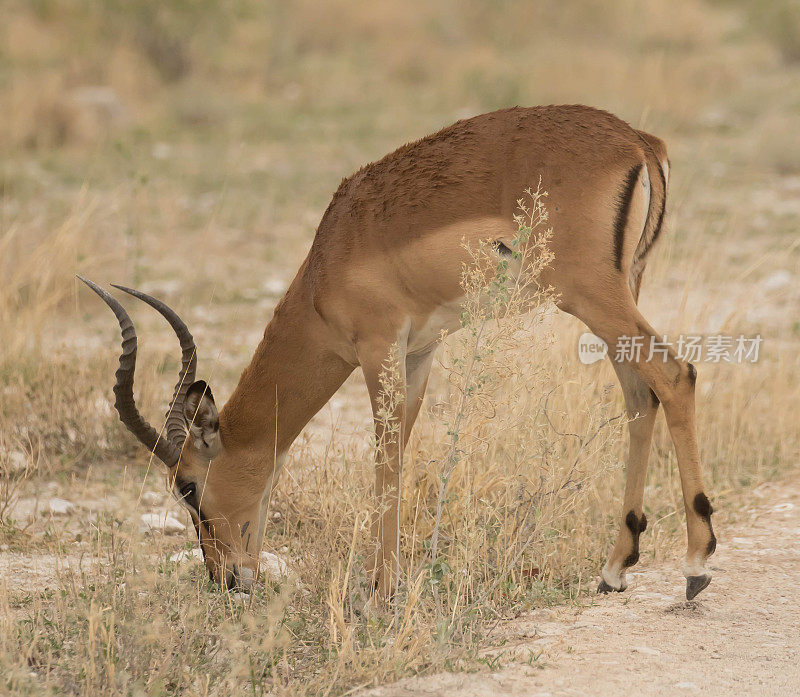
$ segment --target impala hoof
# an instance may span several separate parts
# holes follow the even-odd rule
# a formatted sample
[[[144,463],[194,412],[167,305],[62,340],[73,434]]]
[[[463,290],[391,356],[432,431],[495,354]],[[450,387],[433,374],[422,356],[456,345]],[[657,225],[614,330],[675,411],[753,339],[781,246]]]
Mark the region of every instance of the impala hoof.
[[[686,592],[686,599],[691,600],[693,599],[710,584],[712,578],[711,574],[702,574],[704,575],[692,576],[687,577]]]
[[[622,592],[626,589],[624,587],[618,589],[611,586],[602,578],[597,590],[597,594],[606,594],[612,592]]]

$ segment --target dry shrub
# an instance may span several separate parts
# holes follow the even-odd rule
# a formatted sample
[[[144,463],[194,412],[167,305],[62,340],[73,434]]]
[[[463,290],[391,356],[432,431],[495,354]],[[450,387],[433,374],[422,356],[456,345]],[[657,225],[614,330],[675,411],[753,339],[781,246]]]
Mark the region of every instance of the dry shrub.
[[[496,612],[532,598],[543,587],[567,588],[584,571],[582,558],[568,548],[595,481],[615,464],[607,449],[621,415],[608,415],[609,405],[595,405],[580,434],[567,434],[558,426],[559,394],[564,388],[564,375],[543,361],[531,361],[531,356],[548,354],[553,341],[546,322],[553,308],[552,289],[538,286],[539,272],[552,260],[546,244],[552,231],[546,227],[545,192],[530,190],[520,202],[519,233],[513,243],[511,258],[498,258],[489,246],[473,251],[474,264],[464,272],[465,303],[462,318],[463,329],[449,345],[446,359],[448,382],[438,408],[422,422],[414,468],[410,473],[416,506],[412,512],[422,563],[428,564],[437,604],[447,597],[449,614],[489,603]]]

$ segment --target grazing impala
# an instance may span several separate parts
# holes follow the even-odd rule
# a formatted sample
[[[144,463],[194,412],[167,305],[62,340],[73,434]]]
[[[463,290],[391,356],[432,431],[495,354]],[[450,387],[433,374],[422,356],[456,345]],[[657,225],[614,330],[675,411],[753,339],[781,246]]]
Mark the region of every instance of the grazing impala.
[[[636,308],[646,257],[661,233],[669,167],[663,142],[607,113],[581,105],[507,109],[464,120],[401,148],[343,181],[325,212],[306,260],[278,305],[253,358],[226,405],[218,412],[206,382],[195,381],[196,353],[192,336],[180,318],[162,302],[135,290],[118,287],[153,306],[168,320],[180,339],[184,359],[163,434],[159,434],[139,414],[132,394],[137,342],[134,327],[119,302],[95,284],[82,278],[114,310],[122,330],[123,348],[114,389],[119,418],[140,441],[167,465],[174,491],[192,515],[210,576],[229,587],[248,586],[256,576],[267,499],[291,442],[358,365],[363,371],[374,410],[377,433],[376,492],[384,504],[373,525],[378,544],[375,565],[375,589],[384,597],[391,592],[398,551],[398,513],[401,455],[422,403],[434,352],[443,333],[459,328],[462,265],[470,260],[462,241],[471,246],[489,240],[498,255],[508,255],[518,228],[513,221],[518,196],[541,177],[554,234],[549,244],[554,257],[540,280],[556,289],[560,309],[575,315],[611,347],[623,336],[660,337]],[[687,599],[695,597],[711,580],[704,563],[715,547],[710,504],[703,489],[695,427],[695,368],[670,353],[665,360],[614,362],[631,420],[629,458],[620,533],[602,573],[599,592],[626,589],[626,569],[638,561],[639,537],[648,524],[642,509],[646,469],[657,410],[661,403],[676,451],[686,511],[688,546],[684,569]],[[381,370],[393,344],[399,347],[404,398],[394,412],[402,438],[384,438],[385,420],[378,418]]]

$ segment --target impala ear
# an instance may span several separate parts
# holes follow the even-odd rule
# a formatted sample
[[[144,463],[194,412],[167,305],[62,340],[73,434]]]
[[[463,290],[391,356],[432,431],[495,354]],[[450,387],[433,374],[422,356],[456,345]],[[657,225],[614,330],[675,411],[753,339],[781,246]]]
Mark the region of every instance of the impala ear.
[[[210,460],[218,455],[221,449],[221,443],[219,433],[219,421],[218,412],[210,389],[205,381],[199,380],[191,385],[187,392],[183,407],[183,415],[193,448],[203,457]]]

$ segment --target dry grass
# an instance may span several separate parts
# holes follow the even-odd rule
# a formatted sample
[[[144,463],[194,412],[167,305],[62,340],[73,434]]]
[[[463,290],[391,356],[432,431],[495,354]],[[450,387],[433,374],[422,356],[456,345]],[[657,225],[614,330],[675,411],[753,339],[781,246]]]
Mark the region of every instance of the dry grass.
[[[512,292],[503,303],[468,307],[464,331],[447,341],[405,458],[401,541],[405,558],[397,603],[389,613],[367,606],[364,561],[370,545],[371,420],[362,383],[353,378],[299,439],[276,492],[266,545],[289,559],[297,579],[267,583],[246,600],[210,588],[199,560],[171,561],[169,556],[194,544],[189,536],[151,535],[136,528],[147,494],[167,505],[160,471],[149,472],[108,405],[118,337],[103,308],[77,294],[73,273],[142,286],[170,301],[189,321],[219,397],[236,382],[278,297],[302,259],[329,196],[342,176],[398,145],[464,115],[518,103],[584,101],[611,109],[668,139],[673,167],[668,231],[647,271],[642,300],[645,315],[663,332],[763,334],[762,360],[752,366],[699,365],[698,424],[703,460],[721,522],[739,512],[752,485],[796,467],[800,448],[793,407],[800,373],[797,355],[798,222],[795,125],[789,116],[800,97],[785,47],[751,33],[740,2],[711,7],[699,2],[631,2],[455,3],[303,3],[202,3],[75,3],[51,0],[8,3],[0,44],[0,101],[7,106],[0,132],[0,526],[0,690],[16,694],[337,694],[413,672],[481,667],[484,646],[503,642],[501,619],[547,603],[586,602],[614,535],[622,489],[625,444],[622,400],[609,365],[577,362],[577,323],[548,311],[487,323],[526,304]],[[678,557],[682,542],[682,505],[669,435],[659,422],[648,481],[643,560]],[[174,341],[157,315],[130,305],[142,342],[136,390],[146,413],[155,421],[176,369]],[[67,518],[27,514],[53,496],[69,498],[78,508]],[[464,279],[476,298],[486,277]],[[771,282],[776,269],[789,273],[789,283]],[[534,215],[522,228],[546,230]]]

